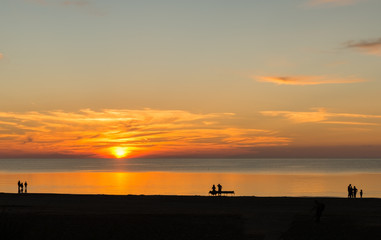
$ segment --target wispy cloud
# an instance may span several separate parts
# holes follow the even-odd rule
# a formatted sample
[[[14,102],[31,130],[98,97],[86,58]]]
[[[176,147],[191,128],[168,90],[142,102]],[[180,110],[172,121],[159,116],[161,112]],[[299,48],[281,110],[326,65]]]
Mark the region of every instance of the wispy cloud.
[[[305,112],[287,111],[262,111],[261,114],[265,116],[272,116],[274,117],[279,116],[287,119],[293,122],[298,123],[317,123],[347,125],[380,125],[381,121],[381,115],[368,115],[364,114],[342,113],[335,113],[329,112],[324,108],[319,108],[314,111]]]
[[[350,48],[358,50],[367,54],[376,55],[381,56],[381,38],[377,38],[379,39],[370,40],[358,41],[351,41],[346,43],[345,46],[348,48]]]
[[[352,5],[359,2],[363,1],[367,1],[365,0],[311,0],[307,2],[307,6],[311,6],[309,7],[324,5],[339,6]]]
[[[226,113],[199,114],[178,110],[154,110],[150,109],[138,110],[119,110],[111,109],[100,111],[94,111],[87,108],[78,112],[65,112],[61,111],[16,113],[10,112],[0,112],[0,152],[3,156],[22,155],[37,155],[52,154],[100,157],[110,157],[110,149],[117,146],[128,148],[131,155],[135,157],[147,155],[186,155],[190,153],[203,153],[212,155],[222,151],[227,151],[233,154],[240,154],[250,148],[261,146],[274,146],[287,145],[292,139],[278,136],[276,132],[260,129],[241,128],[224,124],[227,119],[234,118],[234,114]]]
[[[365,80],[357,78],[350,77],[346,78],[340,78],[324,76],[255,76],[257,77],[253,77],[258,81],[263,82],[268,82],[277,84],[281,85],[285,84],[286,85],[309,85],[330,84],[340,84],[349,83],[364,82]]]

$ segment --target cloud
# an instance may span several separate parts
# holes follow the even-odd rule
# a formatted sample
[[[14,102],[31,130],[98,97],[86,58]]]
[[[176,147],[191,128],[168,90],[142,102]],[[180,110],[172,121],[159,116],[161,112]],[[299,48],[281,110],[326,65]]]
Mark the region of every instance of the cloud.
[[[325,5],[342,6],[348,5],[352,5],[359,2],[364,1],[366,0],[309,0],[311,1],[307,2],[307,6],[314,7],[314,6]]]
[[[351,41],[345,44],[347,48],[352,48],[368,54],[374,55],[381,56],[381,38],[377,38],[379,39],[370,40],[358,41]]]
[[[0,53],[0,60],[4,57],[2,53]]]
[[[242,154],[257,147],[286,145],[291,142],[290,138],[277,136],[276,132],[260,129],[242,128],[223,123],[235,117],[233,113],[220,113],[198,114],[180,110],[155,110],[151,109],[133,110],[108,109],[100,111],[94,111],[87,108],[78,112],[51,111],[47,112],[26,112],[22,113],[6,112],[0,112],[0,153],[9,157],[17,155],[23,156],[50,155],[98,157],[111,157],[110,149],[119,146],[128,148],[132,157],[168,155],[184,156],[197,153],[211,156],[224,152],[232,154]]]
[[[381,119],[381,115],[351,114],[353,113],[333,113],[329,112],[324,108],[318,108],[317,110],[308,112],[283,111],[262,111],[261,114],[265,116],[271,116],[275,117],[278,116],[283,117],[293,122],[298,123],[321,123],[328,124],[351,125],[380,125]]]
[[[347,78],[339,78],[324,76],[255,76],[257,77],[253,77],[258,81],[263,82],[268,82],[275,83],[279,85],[309,85],[330,84],[337,84],[350,83],[363,82],[366,80],[351,77]]]

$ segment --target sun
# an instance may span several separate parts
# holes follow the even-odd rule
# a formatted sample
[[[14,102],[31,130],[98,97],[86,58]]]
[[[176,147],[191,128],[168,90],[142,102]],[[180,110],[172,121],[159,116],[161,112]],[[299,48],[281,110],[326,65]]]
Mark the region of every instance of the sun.
[[[112,154],[117,158],[122,158],[128,155],[129,151],[127,147],[113,147],[111,150]]]

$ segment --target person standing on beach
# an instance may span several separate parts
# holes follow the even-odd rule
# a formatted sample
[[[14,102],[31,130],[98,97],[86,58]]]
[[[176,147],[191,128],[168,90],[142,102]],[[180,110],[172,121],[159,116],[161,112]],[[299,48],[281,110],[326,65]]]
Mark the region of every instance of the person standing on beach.
[[[353,190],[353,198],[356,198],[357,191],[358,191],[356,187],[354,185]]]
[[[218,191],[218,195],[221,195],[222,189],[222,185],[220,184],[217,185]]]
[[[25,188],[24,192],[27,193],[27,181],[25,181],[24,186],[24,190]]]
[[[20,193],[20,186],[21,184],[19,179],[18,184],[18,193]]]
[[[351,184],[349,184],[348,189],[348,198],[352,198],[352,190],[353,192]]]
[[[212,190],[212,192],[215,192],[216,191],[216,187],[213,183]]]
[[[363,190],[361,188],[360,193],[360,198],[364,197],[363,196]]]

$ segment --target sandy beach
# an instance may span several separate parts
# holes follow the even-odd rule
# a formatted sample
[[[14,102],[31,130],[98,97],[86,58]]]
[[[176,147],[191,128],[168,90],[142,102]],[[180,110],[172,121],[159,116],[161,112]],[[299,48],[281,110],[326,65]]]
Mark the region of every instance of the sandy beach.
[[[1,193],[0,198],[0,225],[1,239],[360,239],[381,239],[381,199],[314,198],[262,197],[222,197],[184,196],[86,195],[48,194],[15,194]],[[314,220],[315,213],[314,206],[316,200],[324,204],[325,208],[319,223]]]

